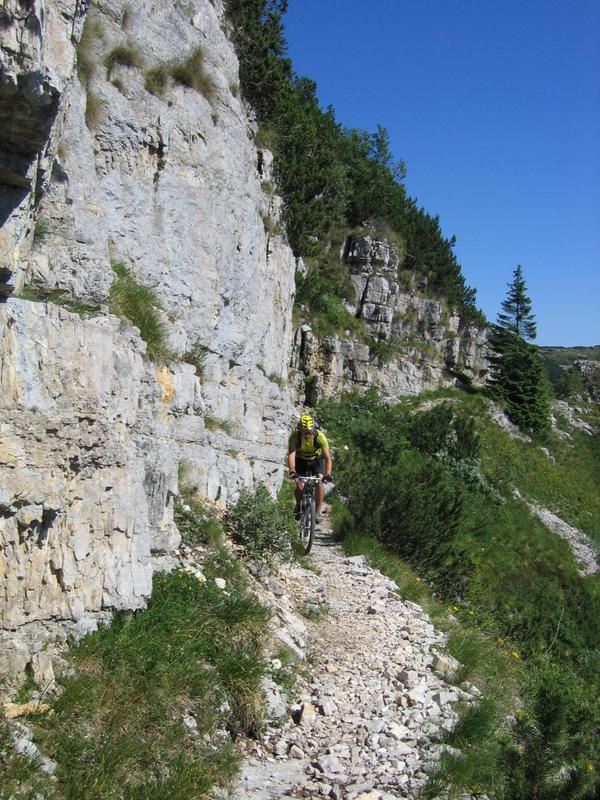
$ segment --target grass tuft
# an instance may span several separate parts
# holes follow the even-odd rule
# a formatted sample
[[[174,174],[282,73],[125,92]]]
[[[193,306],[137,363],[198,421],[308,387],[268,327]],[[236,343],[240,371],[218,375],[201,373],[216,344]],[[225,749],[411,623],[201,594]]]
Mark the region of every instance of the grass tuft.
[[[173,65],[170,70],[170,74],[175,82],[193,89],[202,94],[212,103],[216,95],[216,87],[213,80],[206,72],[204,65],[204,55],[201,48],[196,48],[186,60],[178,64]]]
[[[77,59],[77,73],[82,86],[87,87],[96,67],[96,63],[94,55],[94,45],[97,40],[103,38],[103,30],[99,22],[94,20],[89,12],[85,21],[80,40],[78,44],[76,53]]]
[[[159,65],[161,66],[153,67],[145,72],[145,89],[152,94],[162,99],[169,85],[169,72],[166,67]]]
[[[117,46],[110,51],[105,57],[103,61],[107,71],[107,80],[111,78],[114,68],[118,65],[140,68],[142,65],[142,59],[138,50],[130,44]]]
[[[293,515],[292,505],[284,499],[273,499],[265,486],[261,484],[253,494],[248,490],[243,490],[236,505],[231,511],[229,517],[232,527],[234,540],[243,545],[250,557],[270,560],[278,556],[290,557],[296,548],[298,533],[298,525]]]
[[[229,435],[232,435],[234,428],[233,423],[229,420],[216,417],[210,413],[206,413],[204,416],[204,423],[207,429],[212,432],[220,430]]]
[[[202,379],[206,378],[206,362],[209,351],[209,349],[198,340],[192,345],[190,350],[184,354],[181,358],[183,362],[191,364],[196,368],[196,373],[199,378]]]
[[[173,356],[168,346],[168,341],[166,327],[159,313],[159,303],[154,291],[138,282],[125,265],[121,262],[115,262],[111,265],[116,277],[111,286],[109,297],[109,308],[112,313],[130,322],[138,328],[142,339],[146,342],[148,355],[158,361],[170,360]]]
[[[82,319],[95,314],[99,311],[99,307],[73,299],[63,291],[58,289],[42,289],[30,284],[25,284],[22,288],[18,296],[21,299],[33,302],[49,302],[63,307],[70,311],[78,314]]]
[[[88,89],[86,96],[86,102],[85,119],[88,129],[92,131],[96,129],[98,125],[103,105],[102,101],[98,95]]]
[[[33,239],[34,243],[38,243],[44,240],[48,236],[51,231],[51,228],[48,220],[40,216],[36,221],[34,226],[34,230]]]

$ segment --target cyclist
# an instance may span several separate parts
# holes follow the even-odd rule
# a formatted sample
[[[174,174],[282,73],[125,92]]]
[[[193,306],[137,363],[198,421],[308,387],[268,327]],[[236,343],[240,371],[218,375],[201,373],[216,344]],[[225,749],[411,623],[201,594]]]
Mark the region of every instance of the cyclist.
[[[297,517],[300,512],[300,505],[304,484],[298,480],[299,476],[315,475],[327,482],[332,481],[332,460],[328,440],[322,431],[317,428],[314,418],[309,414],[304,414],[301,418],[296,429],[291,433],[288,443],[288,464],[291,479],[296,479],[295,498],[295,513]],[[322,483],[317,483],[316,488],[315,504],[318,523],[320,511],[324,496],[324,487]]]

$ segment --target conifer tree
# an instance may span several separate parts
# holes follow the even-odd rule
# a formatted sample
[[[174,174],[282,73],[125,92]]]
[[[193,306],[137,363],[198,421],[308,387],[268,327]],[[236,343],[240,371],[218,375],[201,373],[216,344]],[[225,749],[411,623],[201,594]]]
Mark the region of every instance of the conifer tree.
[[[537,334],[535,319],[523,276],[522,268],[519,264],[514,270],[512,282],[508,286],[508,293],[491,334],[489,341],[493,354],[491,358],[492,369],[489,384],[492,394],[505,401],[509,418],[522,429],[539,430],[547,426],[549,414],[548,391],[542,365],[535,348],[530,342]]]

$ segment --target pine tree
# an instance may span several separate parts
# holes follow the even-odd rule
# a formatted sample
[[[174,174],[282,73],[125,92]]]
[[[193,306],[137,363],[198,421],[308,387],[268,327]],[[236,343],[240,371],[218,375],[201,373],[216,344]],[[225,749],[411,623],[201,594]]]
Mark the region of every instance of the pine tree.
[[[547,427],[549,414],[549,395],[542,365],[535,348],[528,340],[536,339],[537,331],[530,299],[527,294],[521,266],[517,265],[513,274],[513,280],[508,286],[508,292],[488,342],[493,352],[491,359],[492,368],[489,383],[492,394],[505,401],[508,417],[521,428],[535,431]]]

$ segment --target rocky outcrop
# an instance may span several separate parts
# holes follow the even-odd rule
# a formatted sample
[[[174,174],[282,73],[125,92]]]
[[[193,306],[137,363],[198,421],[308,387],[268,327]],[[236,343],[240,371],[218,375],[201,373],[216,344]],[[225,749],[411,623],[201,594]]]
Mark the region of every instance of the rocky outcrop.
[[[465,322],[441,301],[424,295],[425,284],[403,289],[398,272],[400,257],[393,244],[387,240],[368,235],[347,238],[339,256],[347,266],[356,296],[355,302],[348,305],[348,310],[364,323],[364,335],[360,339],[347,332],[345,336],[333,335],[318,337],[308,323],[296,329],[292,365],[303,372],[307,379],[307,399],[315,404],[321,396],[329,397],[350,389],[362,390],[368,386],[376,386],[389,398],[413,394],[462,381],[483,382],[488,370],[486,331]]]
[[[75,46],[81,31],[86,4],[80,0],[60,0],[47,4],[37,0],[6,0],[0,10],[0,160],[0,296],[11,294],[20,258],[31,233],[31,215],[35,200],[35,190],[45,184],[49,175],[49,163],[47,156],[51,147],[50,138],[64,92],[72,77],[75,60]]]
[[[578,360],[574,362],[574,368],[580,373],[583,387],[591,403],[600,404],[600,361],[586,360]]]
[[[270,178],[270,153],[259,154],[253,140],[253,124],[238,96],[238,63],[226,35],[221,2],[96,3],[86,16],[85,52],[78,51],[79,67],[86,66],[84,84],[74,71],[76,47],[88,4],[58,2],[5,4],[0,118],[13,110],[10,125],[0,125],[3,164],[23,157],[22,170],[1,171],[3,214],[1,252],[5,291],[15,295],[0,306],[0,463],[0,629],[18,629],[39,650],[42,622],[54,619],[61,632],[109,609],[140,607],[150,592],[153,567],[166,561],[179,540],[172,513],[179,463],[187,462],[187,478],[204,495],[224,505],[242,488],[263,481],[274,488],[280,481],[291,404],[286,386],[291,345],[295,259],[278,231],[279,201],[262,187]],[[174,358],[161,365],[148,357],[138,329],[110,314],[108,300],[115,261],[124,262],[139,283],[154,288]],[[202,66],[203,91],[169,77],[158,96],[146,90],[149,69],[184,64],[192,54]],[[206,353],[203,375],[176,357],[196,346]],[[12,633],[13,657],[6,656],[0,670],[22,667],[28,655]],[[59,305],[85,303],[85,319]],[[109,74],[105,65],[117,45],[122,48]],[[135,66],[124,66],[124,52],[135,53]],[[55,302],[28,302],[27,295]]]
[[[114,608],[139,608],[150,593],[153,569],[168,565],[179,538],[172,516],[180,464],[187,464],[187,479],[203,495],[222,505],[235,499],[241,488],[264,482],[274,490],[281,481],[289,420],[303,374],[313,381],[307,400],[372,383],[392,397],[445,383],[445,365],[476,379],[485,371],[480,332],[468,329],[439,302],[400,285],[398,252],[388,240],[367,235],[347,240],[343,254],[357,293],[351,312],[364,322],[366,341],[334,336],[317,339],[306,325],[294,335],[292,324],[296,262],[282,235],[281,199],[273,195],[272,155],[256,146],[252,116],[239,97],[238,62],[228,37],[222,0],[112,1],[56,0],[7,0],[1,9],[0,126],[0,296],[11,297],[0,305],[0,632],[0,672],[19,668],[52,637],[89,629]],[[167,335],[163,364],[149,357],[137,328],[110,313],[115,263],[124,264],[139,285],[153,288]],[[201,374],[182,357],[194,349],[205,354]]]

